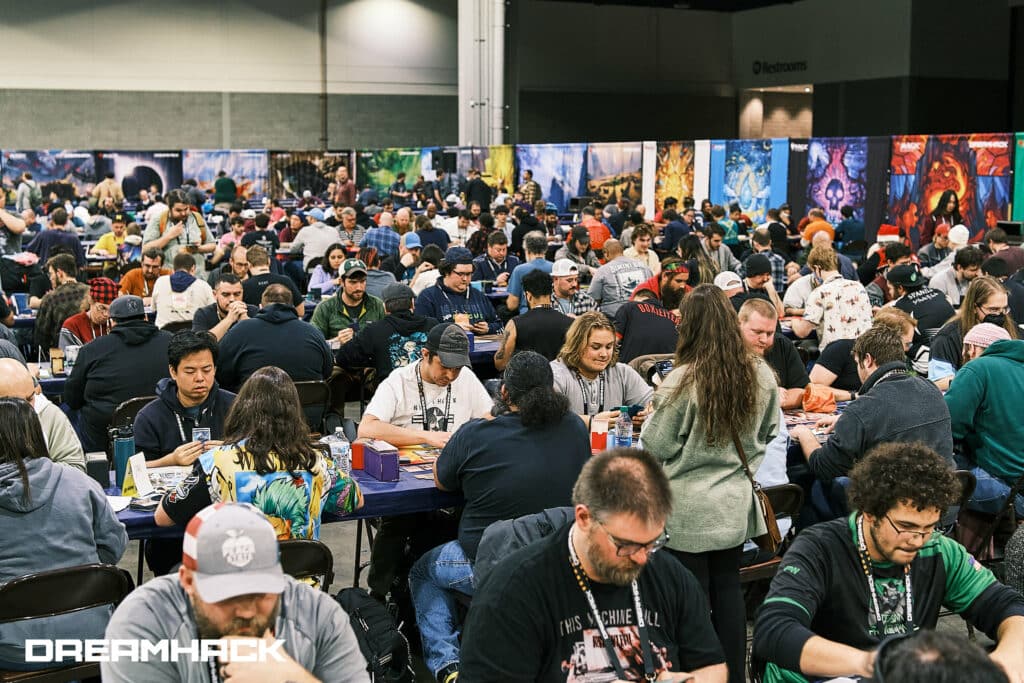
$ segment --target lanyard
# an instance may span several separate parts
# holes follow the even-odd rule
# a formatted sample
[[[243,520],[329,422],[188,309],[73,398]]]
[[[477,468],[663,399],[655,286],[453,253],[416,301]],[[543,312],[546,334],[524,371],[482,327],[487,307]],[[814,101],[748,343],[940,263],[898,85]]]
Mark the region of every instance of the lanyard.
[[[573,534],[575,524],[570,530],[568,543],[570,562],[576,580],[588,603],[592,617],[600,633],[609,662],[615,669],[618,679],[623,680],[628,680],[599,611],[587,578],[573,545]],[[647,635],[647,626],[645,620],[637,582],[634,578],[631,585],[638,630],[638,635],[641,645],[644,669],[644,680],[649,681],[655,681],[654,660],[650,642]]]
[[[427,404],[424,391],[421,370],[421,365],[422,361],[418,361],[415,372],[416,376],[422,413],[422,424],[424,431],[432,431],[429,427],[427,420]],[[450,408],[451,396],[451,383],[447,388],[444,414],[438,424],[438,431],[444,432],[448,431],[448,417]]]
[[[489,257],[487,257],[486,261],[490,264],[492,271],[492,279],[496,279],[498,275],[505,271],[503,266],[507,263],[507,260],[500,265],[493,260]]]
[[[453,315],[453,317],[455,313],[460,313],[464,312],[468,315],[470,315],[470,311],[461,311],[457,308],[443,288],[439,288],[439,289],[449,305]],[[468,287],[465,296],[467,303],[467,307],[468,309],[470,298],[470,290]]]
[[[553,295],[552,300],[553,302],[560,312],[566,315],[570,316],[574,316],[574,306],[572,299],[568,300],[568,310],[563,304],[563,299]]]
[[[583,400],[583,414],[590,414],[590,408],[592,396],[588,386],[589,383],[584,380],[577,370],[576,379],[580,388]],[[603,370],[599,376],[598,402],[597,413],[604,412],[605,394],[605,374]]]
[[[879,639],[883,638],[885,634],[883,621],[874,584],[870,557],[867,550],[863,526],[863,515],[859,515],[857,520],[858,538],[858,552],[862,568],[866,578],[868,590],[872,601],[874,623]],[[904,602],[905,622],[906,626],[905,633],[913,633],[915,629],[913,619],[913,602],[910,565],[904,565],[904,581],[905,585]]]

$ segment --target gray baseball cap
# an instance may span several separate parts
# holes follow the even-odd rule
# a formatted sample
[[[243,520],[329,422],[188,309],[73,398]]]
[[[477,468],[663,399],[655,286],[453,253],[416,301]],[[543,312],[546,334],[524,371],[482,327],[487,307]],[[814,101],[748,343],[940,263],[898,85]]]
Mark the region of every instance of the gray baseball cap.
[[[116,321],[123,320],[145,316],[145,309],[143,299],[137,296],[131,295],[123,295],[113,300],[110,305],[109,310],[109,317]]]
[[[193,571],[196,587],[203,602],[215,603],[247,594],[282,593],[286,584],[284,572],[280,563],[277,535],[269,520],[253,505],[242,503],[216,503],[203,509],[193,517],[186,528],[183,544],[183,565]]]
[[[447,368],[466,367],[471,367],[471,361],[469,355],[469,340],[464,330],[456,324],[448,323],[442,323],[432,328],[429,333],[426,344],[427,350],[438,355],[443,366]]]

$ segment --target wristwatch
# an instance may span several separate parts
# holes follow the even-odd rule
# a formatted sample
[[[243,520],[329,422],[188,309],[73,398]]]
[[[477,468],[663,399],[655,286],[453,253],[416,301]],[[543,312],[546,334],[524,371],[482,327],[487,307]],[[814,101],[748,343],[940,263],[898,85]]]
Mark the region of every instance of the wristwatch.
[[[849,392],[850,396],[850,401],[853,401],[857,399],[858,395],[856,391],[851,391]]]

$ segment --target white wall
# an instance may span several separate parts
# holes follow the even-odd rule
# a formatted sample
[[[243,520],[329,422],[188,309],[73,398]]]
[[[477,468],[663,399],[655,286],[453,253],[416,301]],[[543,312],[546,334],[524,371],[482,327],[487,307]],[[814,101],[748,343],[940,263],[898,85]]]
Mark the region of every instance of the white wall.
[[[821,83],[908,76],[910,69],[912,0],[858,0],[854,3],[836,0],[803,0],[794,3],[735,13],[733,17],[732,56],[734,82],[738,89],[809,83]],[[776,73],[769,73],[776,64],[790,65],[794,70],[779,69]]]
[[[0,88],[225,92],[269,92],[316,93],[320,91],[318,0],[149,0],[106,2],[99,0],[0,0],[0,40],[5,58],[0,73]],[[455,95],[457,79],[456,45],[457,35],[456,0],[330,0],[328,7],[328,92],[336,93]]]
[[[683,90],[697,86],[731,95],[731,21],[729,13],[723,13],[532,0],[519,0],[519,85],[524,90],[542,90],[581,92],[654,92],[670,89]]]

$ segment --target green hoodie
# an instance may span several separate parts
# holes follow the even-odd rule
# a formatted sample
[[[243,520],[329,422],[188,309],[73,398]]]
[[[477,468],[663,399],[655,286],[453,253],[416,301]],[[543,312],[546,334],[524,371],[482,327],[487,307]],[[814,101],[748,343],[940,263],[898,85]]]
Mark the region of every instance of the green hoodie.
[[[981,356],[963,365],[944,396],[951,415],[952,433],[954,440],[962,440],[975,461],[982,469],[1011,483],[1017,480],[1024,471],[1024,425],[1020,420],[1019,397],[1024,396],[1024,340],[1000,340],[988,347]]]

